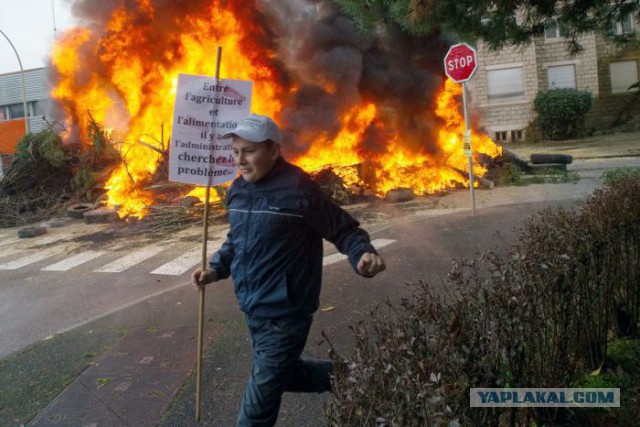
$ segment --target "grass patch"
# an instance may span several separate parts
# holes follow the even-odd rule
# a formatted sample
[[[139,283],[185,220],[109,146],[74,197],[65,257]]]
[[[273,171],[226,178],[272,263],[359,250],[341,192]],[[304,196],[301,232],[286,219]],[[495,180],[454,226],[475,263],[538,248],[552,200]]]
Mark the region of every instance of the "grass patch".
[[[486,177],[492,180],[498,186],[503,186],[510,185],[521,186],[533,184],[554,183],[565,183],[578,181],[580,177],[578,173],[573,171],[566,171],[550,168],[540,169],[528,174],[516,165],[512,163],[508,162],[503,164],[500,168],[497,168]]]
[[[107,330],[105,331],[72,331],[38,343],[23,351],[12,355],[0,361],[0,387],[3,391],[0,395],[0,426],[17,426],[28,422],[41,411],[104,352],[114,344],[125,332],[121,330]]]
[[[535,173],[527,175],[523,174],[518,181],[513,184],[516,185],[543,184],[546,183],[563,183],[576,182],[581,178],[577,172],[570,172],[551,169],[543,169],[535,172]]]
[[[609,183],[620,180],[620,179],[628,177],[633,177],[640,180],[640,168],[622,167],[604,172],[602,176],[604,182]]]

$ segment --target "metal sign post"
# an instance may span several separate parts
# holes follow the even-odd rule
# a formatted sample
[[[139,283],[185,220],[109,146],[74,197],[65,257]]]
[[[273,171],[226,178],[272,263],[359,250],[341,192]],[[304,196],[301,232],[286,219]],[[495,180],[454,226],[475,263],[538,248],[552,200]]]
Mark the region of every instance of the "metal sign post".
[[[469,167],[469,176],[472,210],[472,214],[476,215],[476,209],[474,188],[473,157],[471,141],[471,133],[469,123],[467,101],[467,89],[466,84],[473,76],[477,68],[477,57],[475,49],[465,43],[461,43],[450,47],[444,59],[445,74],[455,82],[462,84],[463,94],[463,104],[465,123],[465,131],[463,137],[463,153],[468,157]]]

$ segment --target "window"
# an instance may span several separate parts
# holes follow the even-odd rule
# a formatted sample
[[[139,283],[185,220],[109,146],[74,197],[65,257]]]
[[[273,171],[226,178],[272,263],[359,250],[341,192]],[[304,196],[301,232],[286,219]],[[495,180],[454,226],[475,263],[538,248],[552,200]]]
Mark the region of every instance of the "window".
[[[48,115],[50,105],[49,104],[49,100],[39,100],[34,102],[33,103],[33,115],[37,117],[44,116]]]
[[[638,82],[638,67],[636,59],[630,61],[614,62],[610,63],[610,72],[612,93],[622,93],[627,92],[628,87],[637,82]]]
[[[491,70],[487,70],[487,93],[488,101],[493,103],[498,102],[511,102],[524,100],[524,92],[523,67],[514,67],[512,68],[507,68]]]
[[[635,22],[634,18],[632,14],[623,15],[619,21],[612,21],[610,30],[612,34],[620,35],[629,34],[633,34],[635,31]]]
[[[523,141],[524,139],[524,131],[522,130],[512,130],[511,133],[511,141]]]
[[[549,40],[561,38],[564,38],[568,36],[568,32],[565,25],[559,22],[554,18],[550,18],[545,23],[545,39]]]
[[[5,112],[5,108],[0,106],[0,121],[2,121],[6,120]]]
[[[495,132],[495,141],[498,142],[506,142],[508,141],[507,136],[508,138],[508,132],[506,131],[499,131]]]
[[[12,119],[16,119],[23,118],[25,117],[24,112],[24,108],[22,103],[18,104],[13,104],[8,106],[9,114],[9,118]]]
[[[572,88],[576,88],[575,67],[572,63],[568,65],[552,66],[548,66],[548,84],[550,89]]]

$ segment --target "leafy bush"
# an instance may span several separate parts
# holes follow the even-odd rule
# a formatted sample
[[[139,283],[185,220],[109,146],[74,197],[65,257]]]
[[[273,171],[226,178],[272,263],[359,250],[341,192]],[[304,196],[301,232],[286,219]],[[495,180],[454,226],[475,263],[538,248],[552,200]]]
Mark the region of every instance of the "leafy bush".
[[[545,137],[554,140],[561,140],[579,136],[584,133],[584,121],[586,114],[590,109],[592,104],[592,95],[586,91],[579,91],[575,89],[551,89],[553,90],[539,91],[534,101],[534,109],[537,113],[537,117],[536,121],[539,129]]]
[[[40,158],[44,160],[51,166],[57,168],[62,166],[69,158],[63,149],[63,145],[61,137],[51,129],[46,129],[37,133],[31,133],[23,137],[16,148],[16,154],[19,159],[26,161],[32,159]]]
[[[360,323],[353,327],[355,347],[346,360],[334,354],[336,364],[332,404],[326,409],[330,425],[423,426],[449,423],[471,425],[536,425],[568,422],[571,411],[561,408],[469,408],[469,387],[570,387],[586,374],[599,370],[606,362],[609,339],[616,336],[635,335],[640,316],[640,179],[627,175],[600,188],[576,210],[546,210],[527,220],[518,243],[509,248],[505,255],[489,252],[473,260],[455,262],[444,288],[453,290],[448,296],[438,295],[428,283],[416,282],[414,297],[395,307],[374,312],[369,326]],[[623,329],[619,323],[621,312],[627,320]]]

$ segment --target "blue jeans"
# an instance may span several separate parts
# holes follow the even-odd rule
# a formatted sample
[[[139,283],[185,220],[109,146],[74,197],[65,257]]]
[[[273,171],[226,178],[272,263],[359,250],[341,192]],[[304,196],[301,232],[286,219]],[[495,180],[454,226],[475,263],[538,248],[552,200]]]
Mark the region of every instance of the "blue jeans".
[[[305,319],[266,319],[247,316],[246,318],[251,338],[253,353],[253,365],[251,375],[241,403],[237,426],[241,427],[274,426],[277,419],[282,395],[285,391],[292,392],[322,392],[331,391],[330,375],[332,366],[330,361],[318,361],[304,360],[300,357],[306,342],[312,320],[312,316]]]

